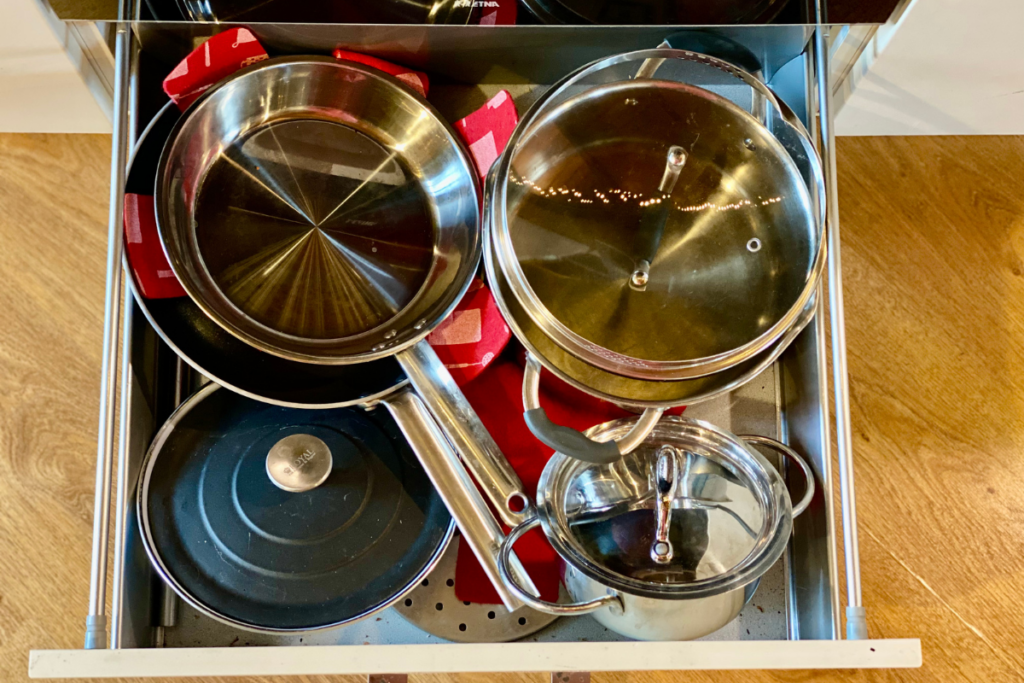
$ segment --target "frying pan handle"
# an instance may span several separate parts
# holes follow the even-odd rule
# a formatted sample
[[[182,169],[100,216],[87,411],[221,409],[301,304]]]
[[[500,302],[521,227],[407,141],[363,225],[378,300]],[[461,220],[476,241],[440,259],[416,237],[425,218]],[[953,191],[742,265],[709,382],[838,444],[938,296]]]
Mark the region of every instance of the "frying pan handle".
[[[424,340],[395,355],[417,393],[476,479],[481,485],[502,521],[509,526],[516,526],[530,517],[531,501],[525,492],[521,481],[480,419],[428,342]]]
[[[537,592],[535,588],[531,591],[523,586],[510,570],[509,560],[514,557],[512,547],[523,535],[539,525],[539,518],[534,518],[514,528],[505,539],[501,546],[498,566],[502,579],[507,583],[510,590],[528,606],[535,610],[553,615],[566,616],[587,614],[608,605],[617,605],[620,612],[624,608],[621,596],[612,589],[606,595],[584,602],[564,604],[554,603],[536,597]]]
[[[741,435],[740,438],[747,442],[771,449],[782,455],[787,457],[794,461],[801,469],[806,482],[805,492],[802,498],[792,509],[792,516],[795,518],[805,511],[813,498],[815,491],[815,479],[813,471],[805,460],[792,448],[774,439],[768,437],[755,435]]]
[[[405,387],[382,401],[395,420],[461,531],[463,538],[469,545],[505,606],[511,613],[524,604],[507,588],[498,571],[498,556],[505,535],[478,490],[421,400],[410,388]],[[535,589],[519,559],[513,556],[507,560],[511,570],[523,584]]]
[[[529,429],[538,440],[560,453],[578,460],[598,464],[609,464],[617,461],[624,455],[632,451],[644,441],[656,425],[664,411],[664,408],[647,408],[634,427],[622,438],[613,442],[597,442],[577,430],[553,423],[539,403],[539,387],[541,364],[531,353],[527,357],[523,386],[524,418]]]

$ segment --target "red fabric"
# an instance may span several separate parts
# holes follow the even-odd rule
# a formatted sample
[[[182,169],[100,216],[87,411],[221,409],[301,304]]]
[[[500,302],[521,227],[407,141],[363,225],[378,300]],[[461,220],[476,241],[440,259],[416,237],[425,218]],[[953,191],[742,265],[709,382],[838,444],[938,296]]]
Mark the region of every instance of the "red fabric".
[[[481,3],[482,7],[478,23],[481,25],[515,25],[517,16],[517,8],[518,4],[516,0],[484,0]],[[469,0],[458,0],[464,2]]]
[[[447,318],[429,335],[428,340],[440,359],[460,386],[476,378],[500,354],[511,338],[511,330],[505,322],[489,289],[479,280],[475,280],[455,311]]]
[[[426,97],[429,90],[429,79],[426,73],[417,71],[370,56],[340,49],[335,49],[332,55],[339,60],[349,61],[372,67],[391,75],[417,91],[421,96]]]
[[[476,111],[455,123],[455,127],[467,145],[474,160],[481,178],[485,177],[496,159],[504,149],[518,122],[518,114],[512,98],[507,90],[502,90]]]
[[[174,68],[164,80],[163,89],[173,102],[183,111],[208,88],[239,69],[267,59],[268,54],[250,31],[244,28],[226,30],[212,37],[199,46]]]
[[[514,356],[505,354],[477,379],[463,388],[463,392],[523,483],[525,491],[535,498],[537,482],[553,451],[532,436],[523,417],[522,388],[524,369]],[[541,384],[541,404],[554,422],[581,430],[611,420],[630,416],[629,412],[576,390],[545,372]],[[531,532],[516,545],[515,550],[545,600],[558,600],[560,560],[539,529]],[[455,588],[457,599],[478,603],[497,604],[500,600],[468,547],[460,544],[456,567]]]
[[[154,197],[148,195],[126,194],[124,200],[124,237],[128,261],[143,297],[149,299],[171,298],[185,296],[186,293],[177,280],[167,260],[159,238],[156,222]]]

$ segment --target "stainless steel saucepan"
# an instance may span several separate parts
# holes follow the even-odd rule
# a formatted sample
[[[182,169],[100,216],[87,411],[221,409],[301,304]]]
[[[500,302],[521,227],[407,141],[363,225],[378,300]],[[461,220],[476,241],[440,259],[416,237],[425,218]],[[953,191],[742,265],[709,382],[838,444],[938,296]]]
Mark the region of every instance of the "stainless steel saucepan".
[[[450,441],[488,493],[506,524],[521,520],[529,507],[520,481],[424,338],[457,306],[479,264],[481,251],[476,174],[454,131],[423,99],[394,79],[374,69],[325,57],[275,59],[236,73],[198,99],[175,126],[161,156],[155,187],[158,230],[170,265],[189,296],[213,322],[254,349],[293,362],[331,366],[365,364],[395,357],[415,390],[381,398],[411,443],[485,568],[494,569],[500,526],[488,523],[486,533],[474,533],[491,514],[446,442]]]
[[[539,525],[564,562],[563,582],[573,602],[557,604],[542,600],[522,586],[503,563],[499,567],[511,590],[534,609],[560,615],[590,614],[604,626],[627,637],[648,640],[690,640],[714,632],[733,619],[754,594],[761,576],[783,555],[791,533],[792,518],[804,511],[815,497],[814,472],[794,450],[772,439],[759,436],[738,437],[707,423],[683,417],[666,416],[634,451],[610,465],[593,465],[556,453],[545,467],[538,485],[537,518],[512,530],[502,548],[502,561],[522,535]],[[780,474],[752,445],[776,450],[801,468],[807,483],[801,500],[794,506]],[[635,427],[636,417],[607,423],[588,430],[587,436],[602,442],[620,438]]]

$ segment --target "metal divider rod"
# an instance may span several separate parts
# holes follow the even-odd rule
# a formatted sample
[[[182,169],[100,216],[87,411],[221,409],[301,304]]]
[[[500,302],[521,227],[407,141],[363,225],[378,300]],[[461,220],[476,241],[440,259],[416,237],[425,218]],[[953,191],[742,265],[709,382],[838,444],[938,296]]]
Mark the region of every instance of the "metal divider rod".
[[[819,23],[814,34],[816,68],[818,85],[819,135],[827,199],[828,235],[828,276],[835,411],[847,588],[847,639],[864,639],[868,638],[865,611],[862,602],[860,575],[850,411],[841,266],[840,239],[834,129],[832,125],[832,86],[830,80],[830,60],[827,40],[829,27],[821,25],[822,17],[821,0],[818,0],[817,17]]]
[[[120,647],[119,638],[122,622],[122,600],[124,577],[124,560],[123,551],[125,547],[127,503],[129,482],[127,461],[130,436],[130,424],[127,418],[130,406],[132,389],[131,384],[131,355],[128,351],[130,346],[133,327],[132,307],[129,302],[124,311],[122,330],[122,358],[120,384],[120,418],[117,459],[114,548],[114,563],[109,647],[115,649]]]
[[[123,227],[123,196],[128,147],[126,98],[128,94],[131,28],[129,23],[132,0],[120,0],[119,20],[115,28],[115,85],[113,109],[112,153],[103,349],[94,505],[93,535],[89,606],[84,643],[85,649],[103,649],[108,646],[106,611],[107,554],[109,543],[111,476],[113,463],[118,345],[118,329],[121,315]]]

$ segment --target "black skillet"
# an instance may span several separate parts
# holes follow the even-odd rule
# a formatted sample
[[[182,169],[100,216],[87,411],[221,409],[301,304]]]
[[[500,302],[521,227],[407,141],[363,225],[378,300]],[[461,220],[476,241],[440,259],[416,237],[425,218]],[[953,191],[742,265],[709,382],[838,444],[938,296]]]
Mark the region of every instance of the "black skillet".
[[[187,363],[222,386],[249,397],[277,405],[310,408],[336,407],[370,402],[407,381],[397,361],[391,358],[351,365],[317,365],[291,361],[260,351],[235,337],[206,316],[189,296],[165,299],[144,299],[130,269],[128,283],[140,308],[158,335]],[[130,161],[126,181],[126,193],[152,196],[161,151],[175,123],[181,115],[173,103],[167,103],[142,133]]]

